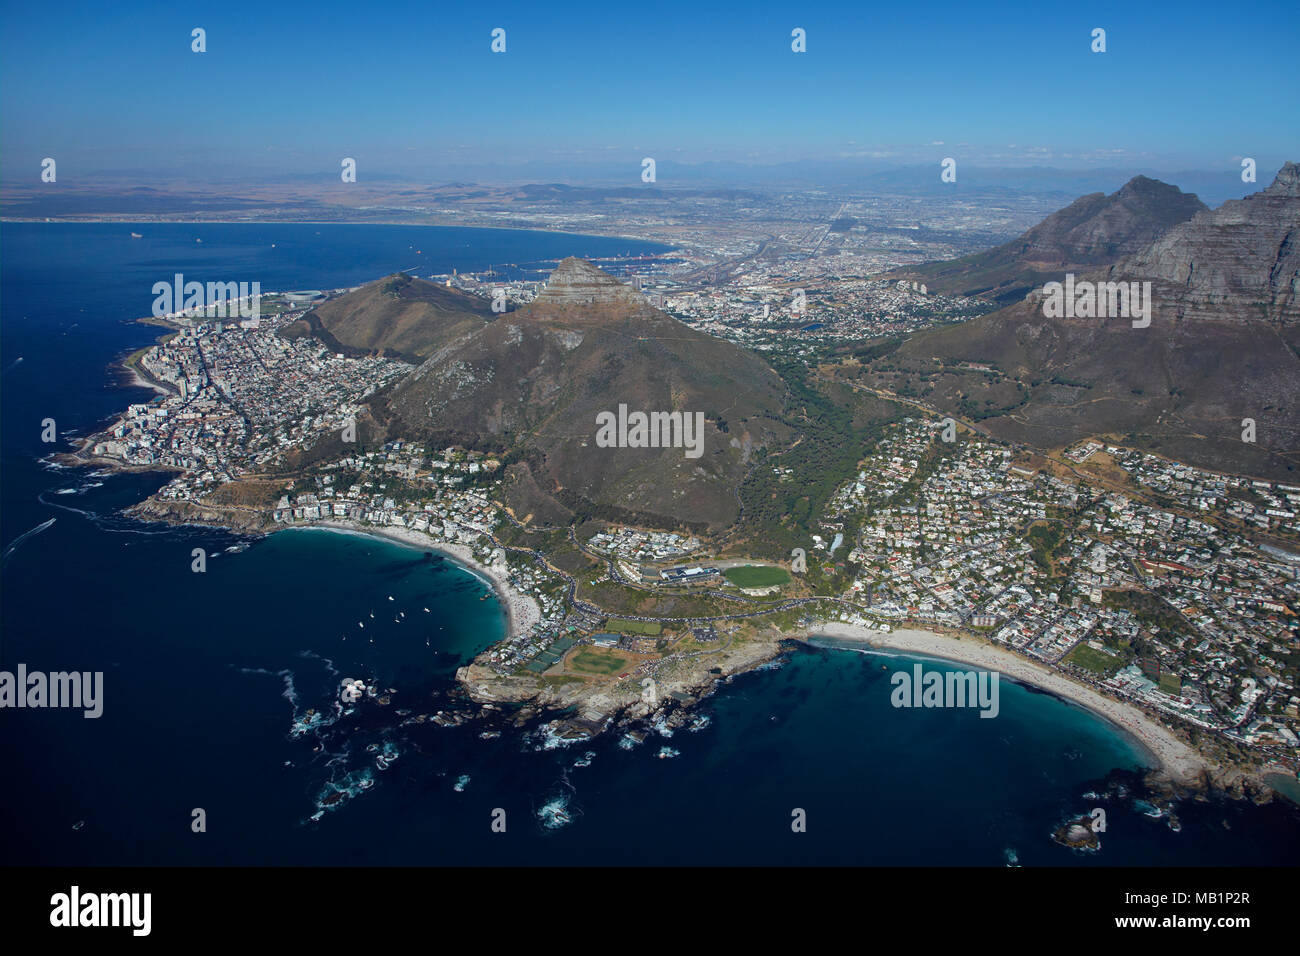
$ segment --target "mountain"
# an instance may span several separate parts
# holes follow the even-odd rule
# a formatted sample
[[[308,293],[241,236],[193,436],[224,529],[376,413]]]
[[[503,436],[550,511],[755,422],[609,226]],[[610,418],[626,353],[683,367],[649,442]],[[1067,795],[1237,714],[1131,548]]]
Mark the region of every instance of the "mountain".
[[[1100,192],[1083,196],[1039,223],[1015,240],[989,250],[960,258],[897,269],[888,276],[924,281],[932,291],[968,296],[981,296],[1004,305],[1024,298],[1029,291],[1065,271],[1082,272],[1115,262],[1138,251],[1173,227],[1209,210],[1195,195],[1183,193],[1177,187],[1138,175],[1110,196]]]
[[[1300,281],[1297,241],[1300,231],[1300,169],[1289,162],[1267,189],[1213,211],[1205,210],[1110,265],[1075,277],[1077,281],[1151,282],[1151,324],[1137,329],[1128,318],[1047,318],[1042,291],[978,319],[917,335],[888,354],[871,360],[857,372],[861,381],[967,418],[997,437],[1045,449],[1059,448],[1086,436],[1104,435],[1208,468],[1294,481],[1300,468],[1300,317],[1295,310]],[[1067,260],[1106,247],[1111,237],[1097,232],[1080,251],[1062,249]],[[1243,418],[1256,421],[1256,442],[1242,441]],[[1048,279],[1063,281],[1064,267]]]
[[[605,321],[615,318],[627,318],[642,314],[648,315],[653,311],[644,296],[635,289],[620,282],[589,262],[576,258],[569,258],[559,263],[535,301],[531,305],[530,313],[533,317],[580,322]]]
[[[352,355],[381,354],[417,363],[448,343],[483,327],[494,317],[489,304],[478,296],[399,273],[354,289],[313,309],[282,332],[286,337],[314,336],[334,351]]]
[[[1240,321],[1251,319],[1291,323],[1300,320],[1300,164],[1286,163],[1270,186],[1245,198],[1226,202],[1216,210],[1203,210],[1108,269],[1106,279],[1151,279],[1163,318],[1193,321],[1217,320]]]
[[[506,451],[508,502],[521,519],[531,514],[539,524],[564,524],[577,513],[661,525],[726,526],[738,516],[737,490],[754,450],[786,436],[787,428],[774,420],[785,404],[785,384],[759,356],[732,344],[691,329],[652,307],[643,295],[585,261],[570,257],[560,262],[535,302],[440,348],[375,404],[375,416],[385,423],[387,435],[457,442]],[[635,412],[682,413],[681,424],[701,422],[703,432],[677,433],[683,447],[603,447],[598,438],[598,415],[620,417],[620,405],[627,416]]]

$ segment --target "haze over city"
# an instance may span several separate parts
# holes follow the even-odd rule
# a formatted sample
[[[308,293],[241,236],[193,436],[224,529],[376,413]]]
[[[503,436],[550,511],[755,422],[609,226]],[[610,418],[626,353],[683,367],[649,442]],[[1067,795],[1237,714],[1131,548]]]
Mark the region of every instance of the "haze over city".
[[[662,176],[745,178],[745,167],[795,163],[793,174],[834,165],[857,171],[932,164],[949,155],[970,166],[1207,170],[1231,165],[1244,155],[1275,168],[1294,144],[1294,123],[1273,121],[1300,113],[1300,94],[1294,81],[1295,15],[1286,2],[1252,4],[1226,17],[1218,4],[1007,4],[988,9],[957,3],[874,7],[851,3],[732,9],[677,3],[578,3],[560,8],[510,3],[468,8],[413,3],[392,5],[379,16],[354,3],[315,3],[308,14],[247,1],[181,10],[165,3],[135,5],[129,12],[92,3],[63,5],[57,17],[38,5],[8,5],[0,45],[0,118],[6,182],[32,175],[43,156],[58,156],[65,176],[282,180],[337,175],[338,157],[355,156],[365,178],[635,180],[644,155],[658,159]],[[206,53],[191,52],[190,32],[206,30]],[[792,53],[792,30],[806,32],[806,53]],[[1093,29],[1106,30],[1105,53],[1091,50]],[[504,54],[490,50],[495,28],[506,30]]]

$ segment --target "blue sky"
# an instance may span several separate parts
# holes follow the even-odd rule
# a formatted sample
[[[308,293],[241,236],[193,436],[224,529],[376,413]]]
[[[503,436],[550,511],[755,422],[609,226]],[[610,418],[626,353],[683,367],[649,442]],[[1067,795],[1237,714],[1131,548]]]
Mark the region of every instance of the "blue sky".
[[[1262,173],[1300,155],[1300,85],[1297,81],[1300,3],[1043,3],[743,4],[628,2],[542,4],[308,3],[289,10],[270,2],[19,5],[7,0],[0,24],[0,145],[7,177],[52,155],[68,170],[284,176],[337,171],[341,156],[357,157],[361,170],[394,172],[553,160],[561,163],[640,162],[641,156],[688,163],[724,160],[758,163],[842,157],[889,165],[936,161],[946,155],[986,165],[1117,166],[1176,169],[1229,167],[1242,155],[1257,157]],[[189,51],[193,27],[207,29],[207,53]],[[489,51],[493,27],[507,29],[507,53]],[[1107,53],[1090,52],[1092,28],[1107,29]],[[806,29],[808,53],[790,51],[793,27]]]

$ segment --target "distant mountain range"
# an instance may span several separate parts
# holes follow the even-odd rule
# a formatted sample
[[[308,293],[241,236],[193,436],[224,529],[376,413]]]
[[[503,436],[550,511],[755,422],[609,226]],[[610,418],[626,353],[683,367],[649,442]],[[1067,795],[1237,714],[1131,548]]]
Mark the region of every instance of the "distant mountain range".
[[[1267,189],[1211,211],[1165,184],[1136,179],[1110,198],[1085,197],[1015,241],[983,254],[911,271],[944,286],[1007,296],[1029,279],[1060,282],[1073,269],[1079,281],[1151,282],[1153,308],[1150,326],[1136,329],[1129,318],[1045,318],[1042,291],[970,322],[917,335],[888,354],[871,360],[860,372],[865,381],[973,419],[997,437],[1045,448],[1060,447],[1088,435],[1106,435],[1205,467],[1283,479],[1300,479],[1300,169],[1288,162]],[[1242,420],[1256,421],[1257,442],[1242,441]],[[1050,257],[1060,264],[1049,270],[1043,260]]]
[[[661,199],[754,202],[785,201],[790,190],[860,196],[917,197],[946,203],[953,198],[1013,202],[1024,195],[1060,199],[1100,191],[1110,193],[1131,178],[1135,168],[994,165],[962,157],[958,182],[942,183],[939,174],[943,148],[936,148],[932,159],[923,162],[847,157],[765,163],[714,161],[683,163],[661,156],[655,184],[641,182],[641,152],[611,160],[534,159],[513,163],[410,163],[398,156],[382,166],[368,166],[364,181],[341,192],[336,171],[322,175],[314,155],[300,169],[285,165],[283,157],[266,166],[231,167],[229,163],[191,164],[170,174],[153,168],[89,169],[53,191],[23,168],[5,169],[5,188],[0,193],[0,218],[124,219],[181,218],[185,220],[330,221],[346,212],[346,221],[419,221],[421,199],[440,207],[452,202],[503,198],[511,207],[574,201],[657,204]],[[1241,182],[1238,168],[1159,170],[1153,167],[1141,171],[1181,185],[1212,205],[1248,194],[1255,187]]]

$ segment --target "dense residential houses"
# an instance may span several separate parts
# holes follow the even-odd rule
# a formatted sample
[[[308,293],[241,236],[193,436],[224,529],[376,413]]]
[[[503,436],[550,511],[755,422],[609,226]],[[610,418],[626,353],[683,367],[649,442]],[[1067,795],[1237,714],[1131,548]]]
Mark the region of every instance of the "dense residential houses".
[[[673,532],[647,531],[629,528],[612,528],[592,536],[587,545],[594,552],[617,558],[625,562],[650,563],[673,561],[700,549],[701,543],[697,537],[684,537]]]
[[[856,273],[847,263],[817,278],[807,275],[804,261],[774,264],[755,264],[743,278],[725,286],[676,290],[670,281],[656,284],[662,307],[682,320],[716,336],[760,351],[789,350],[793,334],[801,346],[861,341],[887,335],[908,334],[954,316],[975,314],[987,308],[971,299],[933,294],[917,283],[866,278],[866,272]]]
[[[1206,513],[1206,517],[1221,516],[1237,520],[1248,528],[1270,531],[1300,543],[1300,485],[1255,480],[1245,477],[1217,474],[1139,452],[1112,447],[1107,448],[1119,465],[1138,482],[1185,508]]]
[[[158,493],[165,499],[198,500],[220,484],[263,470],[290,449],[309,445],[328,432],[342,433],[366,396],[410,369],[404,363],[379,357],[349,358],[330,352],[312,339],[286,339],[277,334],[284,325],[302,316],[300,311],[263,318],[257,327],[205,321],[187,324],[165,342],[148,350],[139,361],[143,372],[169,391],[149,403],[133,405],[90,449],[93,454],[132,465],[173,467],[183,472]]]
[[[450,542],[473,544],[495,527],[501,518],[496,505],[487,496],[487,489],[462,486],[467,476],[492,474],[499,466],[498,461],[453,449],[430,454],[419,444],[398,441],[388,443],[383,449],[357,453],[317,466],[308,482],[315,482],[312,490],[282,496],[271,514],[276,523],[342,519],[427,532]],[[349,480],[336,482],[337,475],[345,476]]]
[[[848,559],[855,572],[847,597],[864,608],[866,622],[907,621],[980,629],[998,643],[1139,703],[1248,745],[1296,752],[1300,723],[1296,683],[1300,561],[1286,549],[1253,543],[1236,528],[1259,527],[1280,535],[1295,527],[1290,512],[1300,490],[1284,485],[1216,475],[1111,446],[1105,450],[1144,486],[1160,491],[1169,509],[1013,464],[1012,450],[980,438],[944,443],[939,423],[911,419],[890,427],[856,477],[837,489],[827,520],[860,528]],[[1104,447],[1090,441],[1066,456],[1084,462]],[[1239,525],[1210,520],[1217,517],[1246,519]]]

